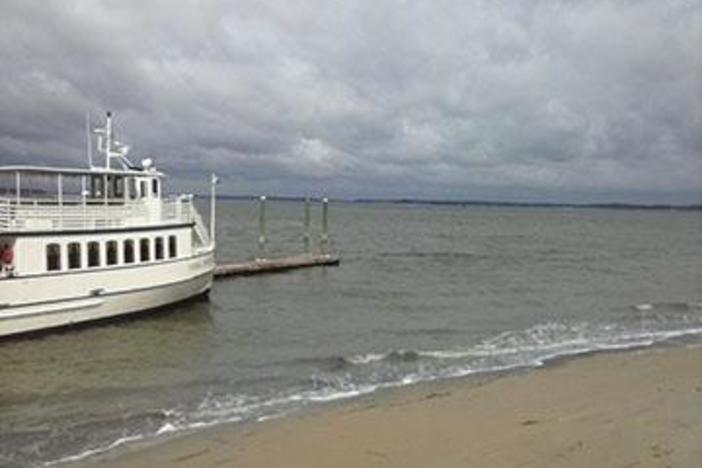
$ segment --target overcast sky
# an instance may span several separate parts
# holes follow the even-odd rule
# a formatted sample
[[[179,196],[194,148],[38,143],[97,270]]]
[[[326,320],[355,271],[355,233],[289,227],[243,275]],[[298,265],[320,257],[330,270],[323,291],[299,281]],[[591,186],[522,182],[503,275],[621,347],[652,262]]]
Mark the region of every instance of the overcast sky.
[[[207,174],[215,170],[222,178],[221,192],[232,194],[323,195],[350,197],[405,197],[531,201],[630,201],[652,203],[702,203],[702,3],[698,0],[576,1],[372,0],[286,1],[282,0],[158,1],[1,0],[0,35],[0,164],[86,165],[84,114],[91,111],[95,123],[106,108],[114,111],[120,138],[132,144],[132,160],[153,157],[158,167],[170,174],[173,187],[193,191],[207,191]]]

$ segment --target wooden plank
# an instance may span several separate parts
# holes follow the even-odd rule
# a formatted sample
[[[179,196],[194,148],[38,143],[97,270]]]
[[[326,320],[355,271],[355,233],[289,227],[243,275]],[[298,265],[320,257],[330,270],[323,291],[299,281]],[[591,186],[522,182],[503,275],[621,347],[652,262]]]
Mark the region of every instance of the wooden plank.
[[[305,254],[303,255],[271,259],[263,259],[218,265],[215,269],[214,278],[220,278],[234,276],[241,276],[270,273],[285,271],[294,269],[325,266],[337,266],[340,262],[340,256],[331,254]]]

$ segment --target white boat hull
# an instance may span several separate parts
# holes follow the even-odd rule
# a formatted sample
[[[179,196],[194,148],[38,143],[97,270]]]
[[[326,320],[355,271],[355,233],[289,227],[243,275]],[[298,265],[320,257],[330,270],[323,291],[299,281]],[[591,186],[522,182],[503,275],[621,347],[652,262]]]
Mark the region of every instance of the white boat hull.
[[[213,252],[209,251],[191,257],[147,265],[143,264],[107,269],[13,278],[0,281],[0,337],[71,325],[130,314],[157,308],[203,294],[211,288],[214,266]]]

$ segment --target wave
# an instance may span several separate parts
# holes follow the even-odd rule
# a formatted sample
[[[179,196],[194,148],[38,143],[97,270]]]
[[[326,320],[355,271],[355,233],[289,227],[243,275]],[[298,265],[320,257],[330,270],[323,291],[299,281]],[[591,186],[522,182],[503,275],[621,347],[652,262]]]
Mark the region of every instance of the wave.
[[[346,368],[354,364],[351,359],[340,355],[334,355],[336,356],[318,357],[312,357],[296,358],[280,364],[296,365],[300,365],[328,371],[338,371]]]
[[[394,350],[387,353],[373,353],[356,355],[343,359],[351,364],[357,365],[371,364],[381,362],[391,362],[400,363],[415,362],[425,358],[434,358],[438,359],[467,357],[473,355],[473,351],[453,351],[449,350],[439,351],[415,350]]]
[[[573,352],[579,352],[647,346],[674,338],[702,333],[702,327],[675,330],[648,331],[624,333],[609,336],[612,327],[605,326],[591,331],[592,327],[585,323],[569,326],[556,323],[535,326],[523,333],[505,332],[474,347],[445,350],[405,350],[358,355],[341,359],[355,365],[361,365],[392,361],[409,362],[422,359],[451,360],[533,354],[543,354],[548,357],[560,350],[555,356],[562,354],[567,356]],[[562,339],[550,341],[546,336],[562,332]]]
[[[702,335],[702,303],[646,303],[630,307],[636,312],[615,323],[563,322],[552,321],[541,323],[525,329],[501,332],[468,346],[445,349],[398,349],[345,356],[339,355],[317,358],[303,358],[291,361],[289,365],[302,364],[311,373],[292,387],[262,394],[209,393],[195,406],[183,406],[162,412],[158,427],[143,428],[141,432],[126,433],[116,440],[49,463],[73,462],[105,452],[134,441],[196,430],[221,424],[249,421],[261,421],[282,416],[314,404],[331,402],[365,395],[384,389],[431,381],[542,366],[552,360],[593,352],[647,347],[674,339]]]
[[[190,414],[181,423],[182,428],[193,422],[247,420],[274,417],[277,411],[289,412],[312,403],[333,401],[370,393],[381,389],[428,381],[528,367],[538,367],[554,359],[598,351],[627,349],[644,347],[676,338],[702,334],[702,319],[698,326],[665,330],[628,330],[618,325],[594,325],[583,322],[571,324],[552,322],[537,325],[528,329],[501,333],[470,347],[445,350],[393,350],[386,353],[370,353],[344,357],[337,356],[326,359],[334,362],[341,361],[345,363],[341,372],[330,372],[320,369],[320,373],[311,376],[308,383],[302,387],[274,395],[263,396],[243,395],[210,395]]]
[[[684,312],[697,309],[702,309],[702,301],[695,301],[691,302],[669,302],[647,303],[638,304],[631,307],[638,311],[650,311],[654,310],[677,311]]]
[[[315,357],[294,359],[289,362],[292,364],[299,364],[311,366],[324,371],[342,371],[354,366],[382,361],[395,362],[414,362],[420,359],[422,356],[421,352],[412,350],[395,350],[387,353],[374,353],[345,356],[338,355],[318,358]]]
[[[395,258],[406,258],[413,259],[417,258],[422,259],[451,260],[460,259],[472,260],[485,257],[485,255],[473,252],[445,251],[423,252],[403,251],[401,252],[384,252],[379,254],[378,257]]]
[[[404,337],[409,336],[442,336],[465,335],[468,330],[456,328],[440,328],[437,327],[433,328],[423,328],[401,329],[396,329],[380,328],[375,331],[387,335]]]

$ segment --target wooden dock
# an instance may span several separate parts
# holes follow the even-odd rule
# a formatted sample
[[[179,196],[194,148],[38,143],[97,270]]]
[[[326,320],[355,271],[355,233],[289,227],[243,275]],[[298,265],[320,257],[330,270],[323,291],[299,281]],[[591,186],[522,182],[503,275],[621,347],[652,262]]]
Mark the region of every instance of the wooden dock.
[[[215,279],[236,276],[244,276],[280,272],[295,269],[325,266],[338,266],[340,262],[340,256],[332,254],[303,254],[295,256],[269,259],[259,259],[248,261],[218,265],[215,269],[214,275]]]

